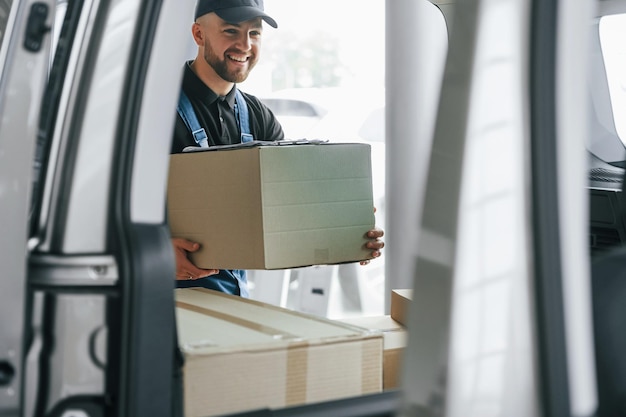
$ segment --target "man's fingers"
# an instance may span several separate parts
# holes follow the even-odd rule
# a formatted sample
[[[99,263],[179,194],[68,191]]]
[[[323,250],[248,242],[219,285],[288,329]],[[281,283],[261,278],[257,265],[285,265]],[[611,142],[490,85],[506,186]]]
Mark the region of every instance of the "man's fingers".
[[[179,249],[182,249],[188,252],[194,252],[198,250],[200,246],[197,242],[194,242],[186,239],[180,238],[173,238],[172,241],[174,246]]]
[[[385,244],[384,245],[384,241],[380,240],[373,240],[367,242],[366,247],[370,249],[375,249],[379,250],[384,248]]]
[[[191,275],[192,279],[197,279],[206,277],[217,274],[220,270],[212,269],[197,269],[194,271],[192,271]]]
[[[197,269],[187,272],[183,272],[177,273],[176,278],[179,280],[195,280],[215,275],[219,272],[219,270],[213,269]]]

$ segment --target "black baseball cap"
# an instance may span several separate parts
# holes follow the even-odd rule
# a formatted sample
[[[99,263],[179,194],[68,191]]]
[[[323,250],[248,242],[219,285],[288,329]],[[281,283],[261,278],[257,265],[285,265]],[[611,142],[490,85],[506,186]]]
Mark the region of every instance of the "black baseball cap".
[[[264,12],[263,0],[198,0],[195,13],[195,19],[208,13],[215,12],[221,18],[227,22],[232,23],[238,23],[260,17],[272,27],[277,28],[277,24],[275,20],[266,14]]]

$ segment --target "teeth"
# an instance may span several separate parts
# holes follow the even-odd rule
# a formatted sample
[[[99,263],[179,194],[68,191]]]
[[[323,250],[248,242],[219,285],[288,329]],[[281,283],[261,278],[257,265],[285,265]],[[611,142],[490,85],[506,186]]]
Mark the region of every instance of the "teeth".
[[[247,61],[247,57],[237,58],[239,57],[229,56],[229,58],[235,61],[240,62],[245,62]]]

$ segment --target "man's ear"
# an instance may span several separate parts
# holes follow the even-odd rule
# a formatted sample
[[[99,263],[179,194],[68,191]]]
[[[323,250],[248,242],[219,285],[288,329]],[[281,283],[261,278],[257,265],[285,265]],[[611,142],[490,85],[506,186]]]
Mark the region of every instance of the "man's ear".
[[[203,46],[204,44],[204,35],[202,29],[202,27],[197,23],[193,23],[192,28],[192,35],[196,44],[199,46]]]

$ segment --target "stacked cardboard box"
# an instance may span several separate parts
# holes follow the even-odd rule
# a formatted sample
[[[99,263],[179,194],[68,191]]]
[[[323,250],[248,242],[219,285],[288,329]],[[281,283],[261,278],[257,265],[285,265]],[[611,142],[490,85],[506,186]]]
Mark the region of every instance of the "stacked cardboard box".
[[[172,236],[186,238],[201,243],[201,249],[190,256],[198,267],[213,269],[279,269],[359,261],[371,258],[371,252],[364,247],[367,241],[366,234],[375,224],[372,184],[371,149],[369,145],[360,143],[282,144],[267,142],[263,145],[216,149],[210,148],[171,156],[168,189],[168,216]]]
[[[381,332],[383,335],[383,390],[397,388],[400,384],[402,359],[407,342],[407,336],[406,328],[389,315],[382,316],[355,317],[338,320],[344,323],[355,325],[373,332]]]
[[[373,332],[363,328],[293,311],[252,300],[203,289],[176,289],[176,308],[179,342],[185,357],[184,373],[185,413],[187,417],[211,416],[267,408],[280,408],[292,405],[307,404],[373,393],[382,391],[382,364],[383,338],[380,332]]]
[[[409,314],[409,310],[412,298],[412,289],[396,289],[391,292],[390,314],[392,318],[404,326],[407,326],[407,323]]]

